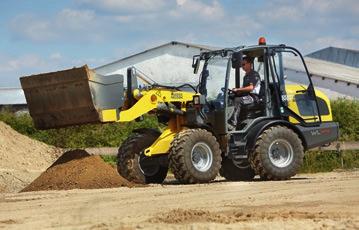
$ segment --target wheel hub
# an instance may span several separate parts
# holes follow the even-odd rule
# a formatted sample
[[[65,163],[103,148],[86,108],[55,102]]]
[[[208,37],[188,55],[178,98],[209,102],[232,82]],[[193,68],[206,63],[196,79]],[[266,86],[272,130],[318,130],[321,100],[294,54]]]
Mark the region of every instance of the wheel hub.
[[[191,156],[192,164],[198,171],[205,172],[210,169],[211,165],[212,167],[213,158],[213,154],[211,149],[206,143],[202,142],[197,142],[193,147],[191,152]]]
[[[268,152],[271,163],[277,167],[282,168],[286,167],[291,164],[293,160],[293,156],[294,154],[293,149],[291,145],[287,140],[283,139],[277,139],[270,144]]]

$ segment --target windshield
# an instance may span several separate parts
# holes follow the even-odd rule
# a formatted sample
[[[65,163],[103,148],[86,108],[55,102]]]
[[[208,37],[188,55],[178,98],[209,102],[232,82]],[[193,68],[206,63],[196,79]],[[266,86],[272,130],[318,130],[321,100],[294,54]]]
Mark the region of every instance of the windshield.
[[[207,61],[207,67],[202,73],[202,75],[207,73],[203,72],[208,70],[207,87],[207,100],[211,100],[219,98],[223,95],[223,91],[221,89],[225,87],[225,80],[227,68],[229,57],[214,56]]]

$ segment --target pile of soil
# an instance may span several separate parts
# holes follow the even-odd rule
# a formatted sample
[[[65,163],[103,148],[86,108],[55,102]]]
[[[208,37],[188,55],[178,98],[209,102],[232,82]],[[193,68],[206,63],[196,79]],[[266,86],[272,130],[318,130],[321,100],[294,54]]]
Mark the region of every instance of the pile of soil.
[[[118,174],[115,168],[104,162],[100,156],[92,156],[83,150],[74,150],[66,152],[43,173],[28,186],[21,191],[22,192],[46,190],[58,190],[81,189],[91,189],[108,188],[125,186],[128,187],[133,187],[134,185],[123,178]]]
[[[11,127],[0,121],[0,192],[17,192],[26,186],[38,176],[56,160],[61,153],[61,150],[30,138],[15,131]]]

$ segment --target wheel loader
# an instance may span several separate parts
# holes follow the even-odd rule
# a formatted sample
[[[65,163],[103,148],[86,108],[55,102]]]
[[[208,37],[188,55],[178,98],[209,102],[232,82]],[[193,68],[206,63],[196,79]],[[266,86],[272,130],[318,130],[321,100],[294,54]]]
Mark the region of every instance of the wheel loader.
[[[126,80],[122,75],[111,75],[103,76],[85,66],[57,72],[21,77],[21,83],[36,129],[48,129],[92,123],[127,122],[139,120],[143,115],[152,114],[167,127],[161,131],[154,129],[138,129],[122,143],[118,151],[117,167],[119,174],[130,181],[141,183],[162,183],[166,178],[169,168],[180,183],[206,183],[214,180],[218,174],[231,181],[251,180],[257,175],[264,180],[283,180],[295,176],[303,162],[304,153],[309,149],[325,145],[337,139],[339,134],[338,124],[332,121],[332,116],[329,99],[320,91],[315,89],[302,55],[297,49],[284,45],[268,45],[261,39],[258,45],[246,46],[203,52],[193,57],[192,68],[198,79],[198,85],[184,84],[180,86],[172,86],[150,83],[143,85],[138,84],[141,75],[137,73],[135,68],[128,68]],[[261,80],[261,88],[258,101],[242,108],[236,129],[230,129],[227,122],[234,108],[234,100],[236,96],[230,89],[240,87],[243,76],[240,63],[245,55],[254,59],[253,68],[259,73]],[[298,67],[293,71],[293,66]],[[297,69],[302,68],[302,73]]]

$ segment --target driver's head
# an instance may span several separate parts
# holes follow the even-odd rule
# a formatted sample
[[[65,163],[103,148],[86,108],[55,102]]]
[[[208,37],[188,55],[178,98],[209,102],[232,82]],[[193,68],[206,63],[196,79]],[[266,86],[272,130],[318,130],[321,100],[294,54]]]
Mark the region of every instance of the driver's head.
[[[243,57],[241,65],[243,70],[247,73],[251,71],[252,67],[253,59],[251,57],[247,56]]]

